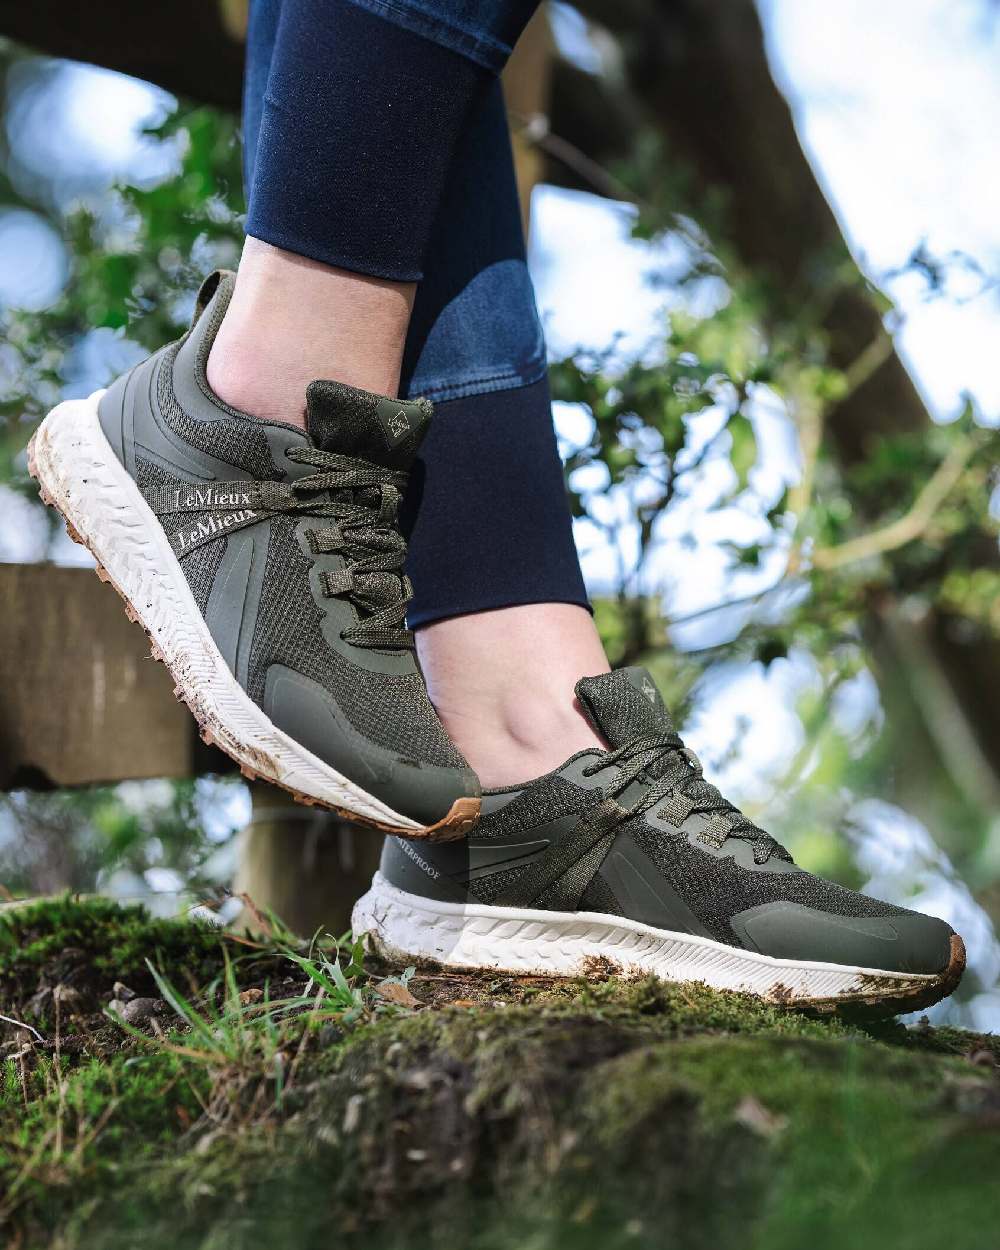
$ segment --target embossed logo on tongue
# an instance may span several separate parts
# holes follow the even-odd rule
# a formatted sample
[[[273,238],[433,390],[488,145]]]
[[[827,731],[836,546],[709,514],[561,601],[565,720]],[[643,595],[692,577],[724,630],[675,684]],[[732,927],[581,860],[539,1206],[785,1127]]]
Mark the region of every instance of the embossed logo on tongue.
[[[387,433],[392,443],[397,443],[403,438],[410,434],[410,425],[406,413],[403,409],[399,409],[384,422]]]
[[[321,380],[311,383],[307,389],[307,429],[317,447],[325,451],[344,454],[403,471],[408,470],[428,426],[432,412],[430,404],[422,400],[401,400],[367,393],[334,381]]]

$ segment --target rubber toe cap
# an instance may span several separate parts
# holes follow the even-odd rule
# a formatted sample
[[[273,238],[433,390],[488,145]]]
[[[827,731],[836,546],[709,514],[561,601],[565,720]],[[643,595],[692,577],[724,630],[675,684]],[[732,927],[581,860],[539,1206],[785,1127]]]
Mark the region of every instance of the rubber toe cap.
[[[918,974],[938,974],[946,969],[951,958],[953,930],[943,920],[910,911],[882,917],[852,917],[831,914],[796,903],[773,902],[749,909],[733,917],[731,923],[735,933],[745,947],[776,958],[842,964],[865,969]]]

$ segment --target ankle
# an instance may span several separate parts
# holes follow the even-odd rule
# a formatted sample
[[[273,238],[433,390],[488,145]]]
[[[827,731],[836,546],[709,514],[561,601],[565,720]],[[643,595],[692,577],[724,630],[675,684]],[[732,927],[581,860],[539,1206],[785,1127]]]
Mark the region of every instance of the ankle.
[[[227,311],[209,353],[206,369],[207,382],[213,393],[223,402],[233,408],[265,420],[283,422],[304,427],[306,410],[305,391],[302,378],[289,376],[287,371],[273,369],[270,357],[273,344],[262,344],[252,329],[248,329],[240,316]]]
[[[524,605],[440,621],[417,631],[418,649],[429,692],[446,729],[486,788],[520,784],[550,771],[578,751],[607,746],[584,716],[573,691],[578,678],[607,672],[608,666],[591,617],[585,609],[567,604]]]
[[[248,237],[231,301],[210,352],[207,367],[207,383],[221,400],[233,407],[265,419],[305,425],[305,388],[316,378],[332,379],[379,394],[396,395],[414,285],[387,282],[323,265]]]
[[[442,703],[436,707],[446,730],[462,751],[484,788],[503,787],[528,782],[561,766],[567,758],[584,749],[606,749],[606,744],[587,720],[573,694],[548,697],[536,691],[526,697],[512,695],[471,712],[468,702]]]

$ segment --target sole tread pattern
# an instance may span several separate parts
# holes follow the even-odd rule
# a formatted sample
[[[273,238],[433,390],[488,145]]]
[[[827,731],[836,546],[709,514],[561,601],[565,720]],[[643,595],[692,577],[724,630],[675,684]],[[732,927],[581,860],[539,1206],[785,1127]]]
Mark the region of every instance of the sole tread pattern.
[[[449,967],[487,969],[521,975],[586,976],[596,963],[620,975],[654,975],[670,982],[700,982],[716,989],[747,993],[794,1010],[875,1018],[923,1009],[954,992],[965,966],[965,948],[958,934],[952,938],[951,961],[941,974],[906,974],[836,965],[774,959],[703,938],[657,930],[640,923],[592,913],[569,914],[438,902],[396,889],[378,873],[369,892],[356,904],[351,922],[355,933],[366,933],[374,951],[392,960],[424,960]]]

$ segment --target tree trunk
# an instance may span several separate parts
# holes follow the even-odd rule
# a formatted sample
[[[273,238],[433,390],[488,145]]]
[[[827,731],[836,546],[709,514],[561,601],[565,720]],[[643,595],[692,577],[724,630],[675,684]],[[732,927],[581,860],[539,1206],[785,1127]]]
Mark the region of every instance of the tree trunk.
[[[509,113],[520,121],[546,115],[549,103],[552,77],[553,45],[547,15],[544,9],[538,9],[519,41],[503,75],[504,93]],[[523,135],[521,124],[513,128],[513,147],[525,234],[529,230],[531,194],[544,173],[545,159],[538,146]]]

